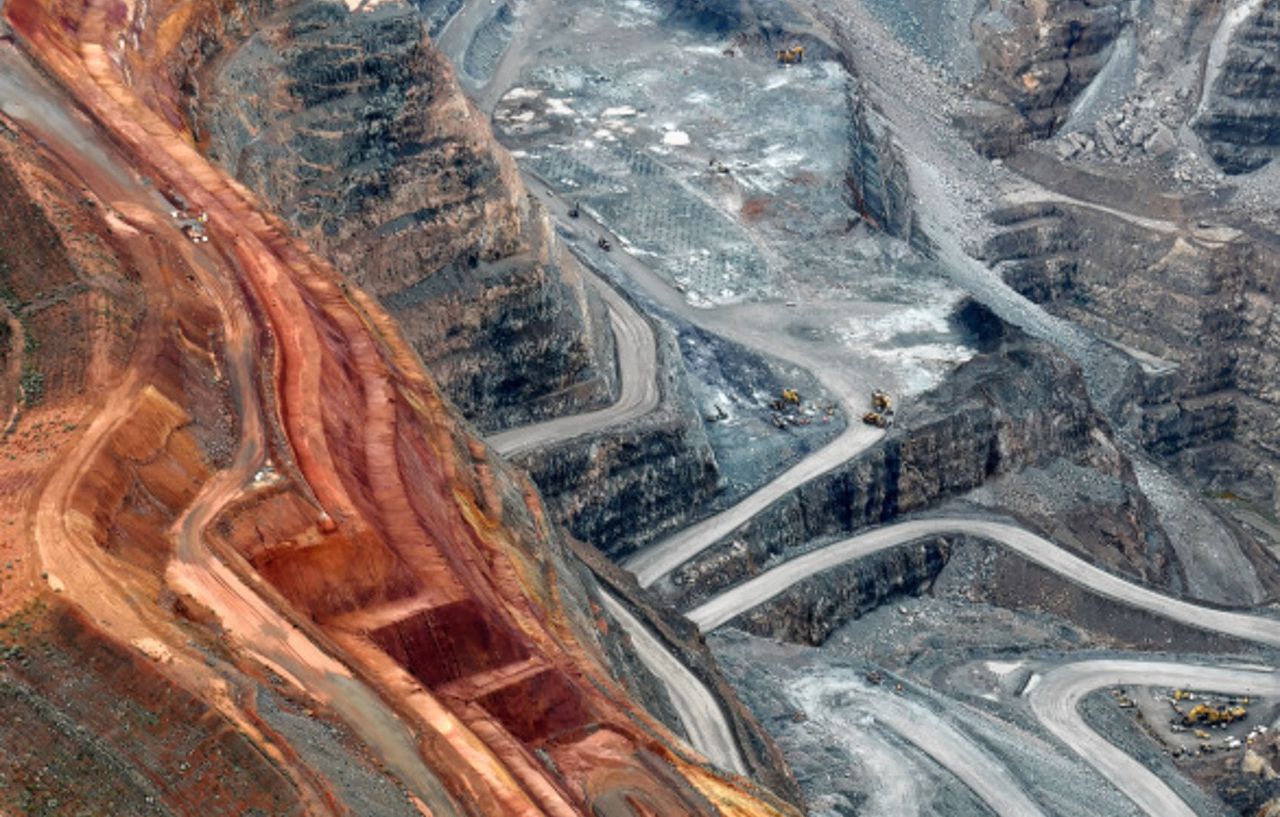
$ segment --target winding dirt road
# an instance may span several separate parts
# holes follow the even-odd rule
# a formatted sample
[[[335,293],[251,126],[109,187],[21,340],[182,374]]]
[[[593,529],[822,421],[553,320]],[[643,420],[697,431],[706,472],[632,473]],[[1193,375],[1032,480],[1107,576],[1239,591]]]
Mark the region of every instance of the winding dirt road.
[[[706,310],[691,306],[685,298],[641,260],[627,251],[620,238],[586,211],[577,220],[568,218],[569,205],[553,193],[542,180],[525,173],[526,188],[537,196],[554,218],[576,234],[609,236],[615,247],[610,258],[647,299],[692,324],[747,347],[789,361],[813,373],[837,399],[850,422],[843,433],[735,505],[642,550],[623,561],[623,566],[635,573],[642,586],[650,586],[679,565],[703,551],[792,490],[858,456],[883,436],[885,432],[855,420],[872,387],[846,360],[844,365],[817,356],[814,349],[785,331],[795,318],[794,311],[780,305],[761,304]]]
[[[798,364],[818,375],[852,418],[869,391],[869,384],[842,366],[821,365],[806,347],[785,331],[794,314],[777,305],[757,305],[771,314],[744,321],[737,310],[704,310],[691,307],[683,296],[632,253],[614,232],[586,211],[570,219],[570,206],[533,173],[522,173],[526,189],[538,198],[550,217],[569,233],[583,237],[609,236],[615,248],[611,257],[643,295],[663,309],[713,333]],[[635,419],[658,407],[656,345],[648,322],[594,271],[589,257],[582,260],[588,279],[606,302],[615,336],[621,385],[619,401],[599,411],[561,417],[490,436],[486,441],[501,454],[508,455],[607,429]],[[648,586],[795,488],[858,455],[881,437],[883,431],[853,422],[839,437],[732,507],[633,556],[624,566],[635,571],[642,585]],[[745,768],[728,722],[709,690],[672,655],[654,634],[606,593],[604,602],[632,639],[642,661],[663,681],[695,748],[722,767],[742,773]],[[493,10],[481,2],[468,2],[447,24],[436,44],[458,65],[478,27],[490,18]],[[491,79],[478,87],[468,83],[473,98],[488,116],[514,71],[510,48]],[[574,255],[584,256],[589,252],[578,248]]]
[[[1028,695],[1031,707],[1042,724],[1111,782],[1118,789],[1151,817],[1201,817],[1154,773],[1091,729],[1081,717],[1077,707],[1085,696],[1098,689],[1114,686],[1149,686],[1157,677],[1160,684],[1185,688],[1208,690],[1245,696],[1280,696],[1280,674],[1274,668],[1251,666],[1202,666],[1153,660],[1116,659],[1075,662],[1062,665],[1045,674]]]
[[[657,384],[657,353],[655,337],[649,323],[617,292],[584,264],[586,279],[605,302],[614,335],[620,386],[618,399],[611,405],[598,410],[571,415],[566,415],[491,435],[486,440],[500,455],[509,456],[535,448],[547,446],[628,423],[655,410],[660,402],[660,391]]]
[[[825,676],[800,679],[791,693],[810,719],[824,725],[838,739],[853,744],[862,744],[862,733],[848,731],[848,720],[871,719],[920,749],[964,784],[989,806],[998,817],[1048,817],[1022,789],[1007,768],[966,735],[923,705],[881,689],[873,689],[856,680],[834,680]],[[882,775],[889,778],[888,793],[892,794],[902,784],[892,777],[910,774],[911,766],[886,747],[858,746],[854,752],[879,767]],[[907,799],[900,791],[895,798],[900,803]],[[897,811],[892,817],[899,817],[912,811]]]
[[[664,644],[607,591],[601,590],[601,598],[605,607],[619,622],[629,635],[640,659],[667,687],[671,701],[685,726],[691,743],[703,754],[722,768],[744,775],[749,773],[728,723],[715,698],[698,678],[670,653]]]
[[[797,557],[729,590],[688,612],[687,616],[705,632],[717,628],[743,612],[769,600],[799,582],[825,570],[929,535],[960,534],[977,536],[1007,547],[1025,558],[1101,596],[1195,628],[1220,633],[1280,648],[1280,621],[1253,615],[1204,607],[1156,592],[1096,567],[1038,535],[1012,525],[975,519],[940,518],[915,520],[878,528]]]
[[[1176,599],[1130,582],[1083,561],[1040,536],[1012,525],[975,519],[943,518],[916,520],[876,529],[797,557],[721,594],[686,614],[706,633],[820,572],[930,535],[963,534],[979,537],[1011,549],[1023,557],[1098,595],[1194,628],[1211,631],[1273,647],[1280,647],[1280,620],[1206,607]],[[1159,677],[1161,684],[1253,695],[1280,695],[1280,674],[1271,668],[1232,666],[1214,667],[1140,659],[1065,663],[1044,675],[1029,693],[1030,703],[1040,722],[1151,817],[1195,817],[1195,811],[1153,773],[1085,725],[1076,707],[1090,691],[1114,685],[1144,685]],[[971,773],[972,756],[957,754],[930,730],[904,731],[894,728],[965,781]],[[977,787],[973,789],[999,813],[1013,815],[1029,812],[1008,811]],[[992,760],[982,773],[989,778],[1008,772]]]

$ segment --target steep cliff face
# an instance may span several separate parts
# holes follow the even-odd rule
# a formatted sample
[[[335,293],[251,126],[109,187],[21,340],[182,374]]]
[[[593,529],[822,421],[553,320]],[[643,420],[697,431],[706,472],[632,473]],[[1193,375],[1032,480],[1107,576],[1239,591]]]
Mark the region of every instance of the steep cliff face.
[[[200,93],[197,137],[208,142],[211,153],[264,198],[355,282],[377,296],[401,323],[414,346],[446,393],[484,430],[495,430],[610,401],[615,391],[614,366],[603,309],[573,270],[560,263],[555,242],[540,211],[527,200],[511,159],[493,142],[486,123],[463,96],[451,67],[426,39],[423,24],[411,7],[392,3],[354,16],[338,3],[296,3],[255,24],[252,35],[193,74]]]
[[[935,537],[902,546],[826,570],[734,619],[733,625],[754,634],[817,646],[848,621],[898,596],[925,591],[946,564],[953,546],[947,538]]]
[[[1063,204],[1014,207],[994,214],[1007,229],[987,245],[990,259],[1001,264],[1006,280],[1030,298],[1144,355],[1133,398],[1142,409],[1133,424],[1139,441],[1154,454],[1183,461],[1189,477],[1214,490],[1230,491],[1273,508],[1276,498],[1275,472],[1280,416],[1271,375],[1279,361],[1277,355],[1275,283],[1280,272],[1280,259],[1264,240],[1211,229],[1162,232],[1095,211]],[[1206,459],[1218,462],[1209,470],[1198,466]]]
[[[1271,161],[1280,145],[1280,36],[1280,5],[1266,1],[1248,3],[1224,11],[1219,34],[1208,49],[1201,101],[1193,126],[1213,158],[1226,173],[1237,174],[1255,170]]]
[[[1037,0],[999,0],[975,18],[972,25],[983,69],[974,84],[975,97],[982,102],[965,115],[963,124],[973,133],[977,147],[991,155],[1007,155],[1022,142],[1051,135],[1066,119],[1075,100],[1107,62],[1112,44],[1128,22],[1125,2],[1073,0],[1066,2],[1041,2]]]
[[[658,408],[624,427],[580,437],[517,455],[513,460],[528,471],[547,501],[553,517],[578,538],[594,544],[616,559],[684,524],[696,510],[710,500],[717,488],[717,472],[714,454],[686,386],[678,349],[668,331],[658,332],[658,354],[661,400]]]
[[[846,181],[853,210],[873,226],[894,237],[913,242],[922,239],[914,214],[907,171],[901,154],[881,116],[861,96],[850,100],[853,117],[850,127],[851,159]]]
[[[1123,459],[1105,439],[1105,424],[1090,403],[1077,367],[1041,343],[1019,337],[1008,340],[999,351],[979,356],[961,367],[946,383],[901,410],[897,429],[856,459],[815,479],[774,504],[718,544],[676,569],[662,590],[680,606],[690,606],[727,587],[759,573],[766,563],[794,552],[808,542],[883,522],[976,488],[992,477],[1060,457],[1087,462],[1104,472],[1120,474],[1126,467]],[[1129,566],[1140,575],[1146,571],[1141,562]]]

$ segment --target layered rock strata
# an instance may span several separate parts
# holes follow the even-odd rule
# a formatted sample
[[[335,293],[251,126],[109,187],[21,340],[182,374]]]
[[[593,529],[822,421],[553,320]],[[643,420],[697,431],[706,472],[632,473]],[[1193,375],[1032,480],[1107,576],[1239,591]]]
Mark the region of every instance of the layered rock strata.
[[[1208,489],[1231,492],[1273,509],[1277,500],[1276,467],[1280,446],[1280,406],[1275,395],[1273,374],[1280,362],[1280,341],[1277,337],[1275,291],[1280,259],[1263,236],[1253,237],[1225,228],[1157,228],[1095,210],[1063,203],[1028,204],[998,211],[993,218],[1006,229],[987,245],[988,258],[999,265],[1007,281],[1030,298],[1118,343],[1139,362],[1132,400],[1140,408],[1130,422],[1141,445],[1158,456],[1183,462],[1185,474]]]
[[[1051,135],[1069,116],[1073,102],[1106,64],[1114,41],[1128,23],[1125,2],[1078,0],[1050,3],[1021,0],[1000,0],[975,17],[972,26],[983,68],[974,82],[974,103],[960,118],[960,124],[973,135],[975,146],[989,155],[1009,155],[1019,144]]]
[[[253,32],[187,77],[199,92],[195,132],[217,158],[266,200],[356,283],[377,296],[399,321],[438,383],[471,420],[491,431],[607,403],[617,395],[612,350],[604,309],[570,265],[565,265],[542,212],[526,197],[512,160],[495,144],[485,121],[464,97],[450,65],[426,40],[422,22],[410,7],[392,2],[355,16],[333,3],[305,2],[290,5],[255,24]]]
[[[654,684],[601,642],[611,623],[597,612],[592,580],[567,549],[529,481],[490,454],[423,371],[414,351],[378,303],[321,260],[252,194],[194,150],[184,119],[190,88],[164,78],[191,76],[228,41],[252,26],[257,9],[208,2],[116,7],[31,1],[5,5],[6,15],[27,49],[111,139],[80,123],[44,120],[49,104],[24,109],[24,121],[101,206],[94,217],[120,267],[136,269],[144,312],[127,364],[76,416],[84,425],[53,456],[37,451],[3,467],[3,484],[22,488],[14,531],[28,558],[37,553],[49,590],[84,608],[112,639],[128,639],[178,686],[218,710],[291,780],[304,813],[342,813],[336,782],[312,769],[288,737],[258,726],[245,676],[272,675],[295,694],[331,708],[427,811],[439,815],[612,813],[625,806],[669,815],[789,815],[794,809],[744,780],[716,772],[627,694],[627,689]],[[210,807],[173,790],[163,804],[171,813],[201,813]],[[222,434],[230,457],[213,456],[199,442],[211,430]],[[225,406],[234,423],[202,422],[207,407]],[[229,659],[219,664],[199,648],[216,643]],[[53,208],[65,213],[76,199],[63,197]],[[287,802],[263,806],[291,814]]]
[[[552,515],[576,537],[598,546],[616,560],[666,533],[677,529],[713,497],[718,484],[715,457],[688,391],[677,345],[668,330],[657,326],[660,404],[656,410],[625,426],[586,435],[516,455],[513,460],[528,472],[546,499]]]
[[[1271,161],[1280,145],[1280,5],[1263,0],[1224,10],[1219,34],[1208,48],[1201,100],[1193,125],[1215,162],[1228,174],[1239,174],[1256,170]]]
[[[992,477],[1060,457],[1085,462],[1105,472],[1121,474],[1129,467],[1108,440],[1106,423],[1091,405],[1077,366],[1051,349],[1014,332],[995,352],[982,355],[961,366],[945,384],[902,409],[897,429],[854,460],[815,478],[673,572],[659,587],[679,606],[689,607],[732,585],[758,574],[772,560],[792,554],[809,542],[886,521],[976,488]],[[1131,554],[1122,559],[1138,575],[1146,574],[1145,554]]]

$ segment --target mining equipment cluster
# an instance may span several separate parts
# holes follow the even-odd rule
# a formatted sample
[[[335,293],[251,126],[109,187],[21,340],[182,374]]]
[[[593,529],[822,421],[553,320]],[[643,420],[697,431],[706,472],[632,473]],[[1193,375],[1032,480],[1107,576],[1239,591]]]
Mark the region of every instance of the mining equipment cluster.
[[[861,419],[865,424],[884,429],[890,428],[894,421],[894,411],[892,398],[885,392],[876,390],[872,392],[871,403],[872,409],[864,414]]]

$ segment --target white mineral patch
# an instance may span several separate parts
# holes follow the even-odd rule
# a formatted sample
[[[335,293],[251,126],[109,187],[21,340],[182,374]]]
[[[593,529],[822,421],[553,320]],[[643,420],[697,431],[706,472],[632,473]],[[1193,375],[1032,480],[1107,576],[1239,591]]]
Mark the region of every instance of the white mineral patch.
[[[1004,677],[1020,668],[1023,662],[1012,662],[986,661],[986,667],[991,673],[1000,677]]]
[[[172,653],[165,645],[153,638],[145,637],[131,640],[132,646],[150,659],[159,663],[170,663],[174,660]]]
[[[511,100],[532,99],[541,96],[540,92],[535,90],[517,86],[508,91],[503,97],[504,100]]]
[[[678,130],[673,130],[665,133],[663,137],[663,143],[667,145],[676,146],[686,146],[690,144],[690,137],[686,132]]]
[[[567,100],[553,97],[547,97],[547,108],[548,114],[555,116],[573,116],[576,112],[568,105]]]

